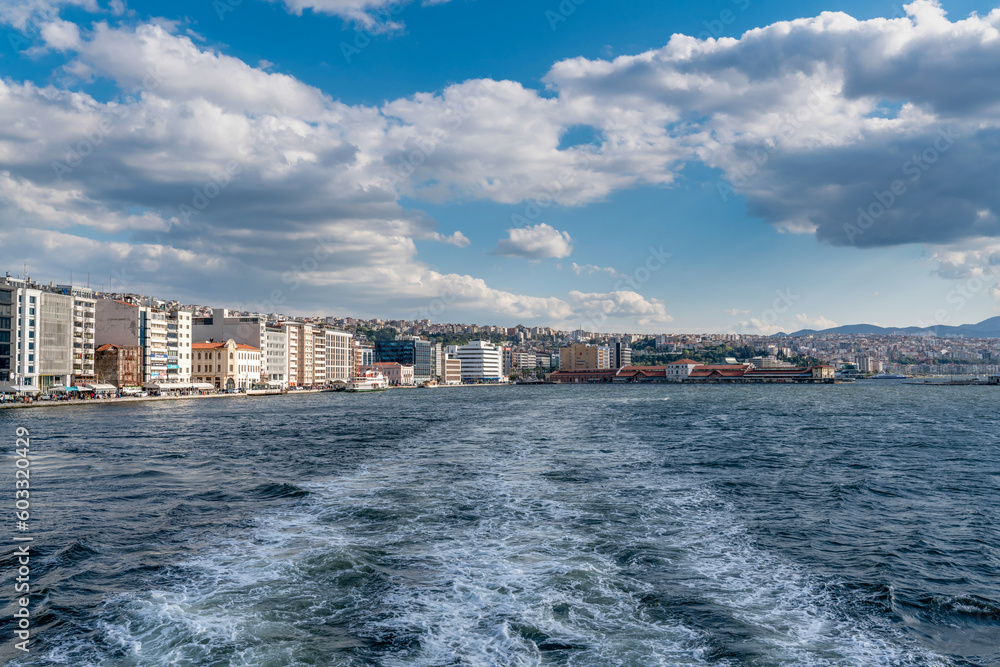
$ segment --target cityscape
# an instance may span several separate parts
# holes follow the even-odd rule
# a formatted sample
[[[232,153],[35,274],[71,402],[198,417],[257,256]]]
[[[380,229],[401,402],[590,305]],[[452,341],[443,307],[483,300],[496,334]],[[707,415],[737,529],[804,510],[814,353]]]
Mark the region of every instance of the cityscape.
[[[0,496],[6,522],[0,556],[0,666],[27,667],[1000,667],[1000,0],[699,0],[0,0],[0,444]]]
[[[807,333],[793,337],[738,334],[611,334],[580,330],[564,331],[546,327],[504,326],[323,316],[294,318],[275,313],[240,312],[127,293],[103,293],[84,286],[45,284],[7,274],[0,282],[0,390],[23,399],[35,394],[168,394],[172,392],[255,391],[343,387],[370,369],[381,372],[391,386],[458,385],[520,381],[550,382],[744,380],[830,382],[888,373],[917,375],[997,375],[1000,371],[1000,338],[936,337],[932,335]]]

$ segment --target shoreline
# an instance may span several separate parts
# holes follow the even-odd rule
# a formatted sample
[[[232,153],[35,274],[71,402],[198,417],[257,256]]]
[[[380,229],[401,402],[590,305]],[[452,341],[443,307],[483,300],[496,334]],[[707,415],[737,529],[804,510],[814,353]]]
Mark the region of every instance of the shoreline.
[[[210,394],[202,394],[171,396],[159,396],[108,398],[99,398],[79,400],[66,400],[40,401],[36,400],[32,403],[0,403],[0,409],[42,408],[72,406],[132,404],[136,403],[196,399],[247,398],[254,398],[278,396],[316,394],[326,391],[321,389],[310,389],[287,392],[276,392],[262,391],[258,393]]]

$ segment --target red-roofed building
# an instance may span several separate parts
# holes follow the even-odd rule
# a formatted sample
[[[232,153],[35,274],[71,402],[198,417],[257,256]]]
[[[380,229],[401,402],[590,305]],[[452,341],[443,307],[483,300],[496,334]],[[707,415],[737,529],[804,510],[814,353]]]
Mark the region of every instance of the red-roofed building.
[[[700,381],[705,382],[742,380],[751,367],[749,364],[725,365],[697,365],[689,374],[685,381]]]

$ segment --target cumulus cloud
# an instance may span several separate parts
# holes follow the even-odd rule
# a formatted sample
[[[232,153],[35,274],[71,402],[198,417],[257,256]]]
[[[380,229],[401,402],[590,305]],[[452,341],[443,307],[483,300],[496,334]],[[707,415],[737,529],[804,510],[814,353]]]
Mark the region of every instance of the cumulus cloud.
[[[572,240],[568,232],[561,232],[546,224],[542,223],[532,227],[524,228],[513,228],[508,230],[508,238],[500,240],[493,254],[533,259],[556,258],[563,258],[569,256],[572,251]]]
[[[472,276],[453,276],[420,264],[414,241],[469,245],[466,237],[399,203],[402,195],[438,202],[477,199],[520,205],[529,221],[548,206],[580,206],[639,185],[669,186],[686,163],[699,162],[720,171],[719,197],[744,196],[750,213],[787,232],[813,234],[826,243],[863,246],[926,243],[944,275],[962,276],[994,263],[1000,234],[1000,191],[993,184],[1000,162],[1000,11],[952,22],[933,0],[915,0],[901,19],[859,21],[839,12],[765,26],[735,39],[701,40],[676,34],[663,48],[607,60],[576,58],[556,63],[545,77],[546,92],[512,81],[474,80],[372,106],[345,105],[312,85],[197,44],[164,21],[121,28],[99,23],[81,31],[59,19],[58,8],[70,5],[101,11],[92,0],[25,0],[0,7],[0,21],[16,27],[36,22],[48,48],[68,54],[55,86],[0,80],[0,195],[5,205],[0,224],[9,241],[25,228],[45,230],[54,238],[109,235],[138,249],[123,259],[148,265],[148,257],[224,257],[263,276],[261,286],[297,275],[317,249],[335,242],[309,280],[332,284],[346,276],[370,276],[370,290],[430,302],[451,285],[468,285],[466,303],[497,303],[511,313],[544,313],[569,320],[588,309],[651,321],[666,315],[661,305],[632,293],[543,297],[496,293]],[[573,239],[544,223],[511,228],[494,252],[536,259],[569,257]],[[287,0],[290,10],[325,12],[364,21],[387,3],[377,0]],[[110,80],[121,92],[113,101],[100,101],[75,89],[70,78]],[[592,127],[595,144],[561,149],[562,138],[574,127]],[[421,276],[419,291],[404,290],[403,275]],[[377,269],[393,262],[410,273],[383,275]]]

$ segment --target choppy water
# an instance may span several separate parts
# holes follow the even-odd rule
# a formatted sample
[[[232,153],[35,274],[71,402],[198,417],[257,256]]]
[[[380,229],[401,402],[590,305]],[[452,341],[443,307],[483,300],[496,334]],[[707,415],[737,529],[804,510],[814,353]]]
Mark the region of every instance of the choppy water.
[[[379,394],[192,401],[0,412],[0,437],[13,442],[14,426],[28,426],[34,438],[35,580],[39,638],[27,660],[18,658],[10,643],[13,594],[4,595],[0,660],[27,665],[635,665],[1000,665],[1000,444],[996,438],[1000,389],[989,387],[934,389],[868,384],[816,387],[523,387],[396,391]],[[11,592],[12,547],[4,546],[0,591]],[[12,498],[13,458],[2,456],[4,497]]]

